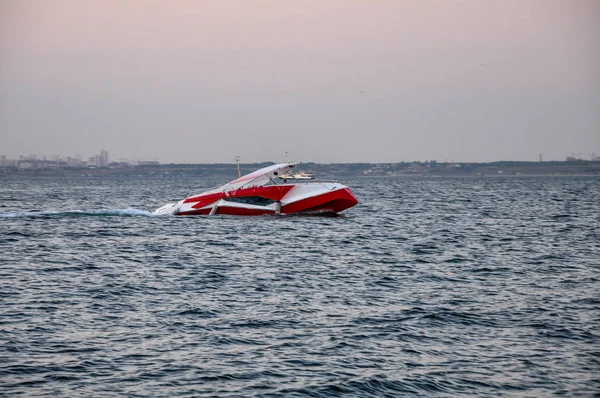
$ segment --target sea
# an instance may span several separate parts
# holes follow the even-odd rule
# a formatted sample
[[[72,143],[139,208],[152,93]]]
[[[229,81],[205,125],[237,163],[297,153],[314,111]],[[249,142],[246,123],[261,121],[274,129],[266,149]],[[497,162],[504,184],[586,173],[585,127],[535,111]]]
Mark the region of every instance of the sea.
[[[401,177],[339,179],[352,188],[360,203],[337,217],[299,216],[154,216],[151,211],[194,190],[220,185],[226,181],[190,176],[0,178],[0,396],[13,397],[488,397],[600,396],[600,176]]]

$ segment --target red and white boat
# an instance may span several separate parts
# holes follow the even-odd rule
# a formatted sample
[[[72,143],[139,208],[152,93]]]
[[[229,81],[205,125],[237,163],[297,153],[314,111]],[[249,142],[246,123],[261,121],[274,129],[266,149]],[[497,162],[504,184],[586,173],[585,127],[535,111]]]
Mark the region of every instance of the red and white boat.
[[[350,188],[340,183],[314,180],[298,180],[292,177],[280,179],[279,177],[292,175],[291,171],[298,163],[282,163],[266,167],[249,174],[240,177],[222,186],[199,193],[193,193],[178,202],[166,204],[153,212],[159,215],[210,215],[217,214],[240,215],[299,214],[336,214],[356,205],[358,201]]]

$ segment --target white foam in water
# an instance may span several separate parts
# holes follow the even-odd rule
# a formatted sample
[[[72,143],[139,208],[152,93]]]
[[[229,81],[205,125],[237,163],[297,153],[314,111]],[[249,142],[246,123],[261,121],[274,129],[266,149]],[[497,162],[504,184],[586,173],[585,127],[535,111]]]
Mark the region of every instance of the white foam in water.
[[[20,212],[0,212],[0,217],[8,218],[21,217],[32,217],[55,216],[61,216],[59,215],[70,216],[74,215],[83,216],[87,215],[94,216],[156,216],[152,212],[131,208],[126,209],[98,210],[91,210],[87,211],[81,210],[55,211],[42,211]]]
[[[126,209],[104,210],[94,211],[87,212],[91,214],[110,215],[115,215],[138,216],[155,216],[152,212],[131,208]]]
[[[29,217],[42,216],[59,214],[62,212],[54,211],[44,211],[40,212],[0,212],[0,217],[8,218],[23,217]]]

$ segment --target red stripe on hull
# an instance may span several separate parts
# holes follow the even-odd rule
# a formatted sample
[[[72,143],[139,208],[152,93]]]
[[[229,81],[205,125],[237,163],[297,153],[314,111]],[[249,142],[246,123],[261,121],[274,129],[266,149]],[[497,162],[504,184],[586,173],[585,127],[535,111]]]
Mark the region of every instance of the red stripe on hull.
[[[314,197],[307,198],[284,206],[281,211],[287,214],[305,212],[330,212],[337,213],[347,209],[356,205],[358,201],[355,196],[349,188],[345,188],[336,191]]]
[[[267,199],[278,201],[282,199],[293,187],[293,185],[284,185],[282,186],[254,187],[250,188],[240,189],[228,192],[221,192],[212,194],[195,196],[196,197],[187,198],[183,203],[192,203],[197,202],[191,208],[198,209],[204,207],[221,199],[241,197],[258,196]]]
[[[253,209],[237,207],[232,207],[225,206],[217,208],[216,214],[233,215],[259,216],[262,215],[275,214],[275,212],[271,210],[265,209],[266,210],[260,209]]]
[[[221,192],[202,196],[198,196],[186,199],[183,203],[189,203],[198,202],[191,207],[195,209],[198,209],[216,201],[225,197],[225,194]]]
[[[278,201],[282,199],[294,186],[292,185],[281,185],[277,186],[255,187],[243,189],[239,189],[233,192],[228,195],[230,197],[238,197],[257,196],[268,199]]]
[[[338,213],[358,204],[358,200],[349,188],[345,188],[324,194],[311,197],[283,206],[281,210],[282,214],[305,213]],[[275,214],[275,211],[268,209],[262,209],[238,207],[228,206],[218,206],[215,214],[236,215],[255,215],[253,216]],[[212,209],[211,207],[206,209],[197,209],[177,214],[182,216],[193,215],[209,215]],[[238,196],[264,196],[264,194],[259,194],[250,190],[244,190],[248,194]],[[260,187],[255,190],[259,191]]]
[[[229,215],[238,215],[257,216],[262,215],[275,214],[274,210],[266,209],[260,209],[237,207],[223,206],[219,206],[214,214]],[[202,209],[179,213],[177,215],[183,216],[198,215],[209,215],[212,209],[211,207],[207,209]]]
[[[182,212],[175,215],[181,216],[196,215],[206,215],[210,214],[211,209],[209,208],[208,209],[194,210],[192,211]]]

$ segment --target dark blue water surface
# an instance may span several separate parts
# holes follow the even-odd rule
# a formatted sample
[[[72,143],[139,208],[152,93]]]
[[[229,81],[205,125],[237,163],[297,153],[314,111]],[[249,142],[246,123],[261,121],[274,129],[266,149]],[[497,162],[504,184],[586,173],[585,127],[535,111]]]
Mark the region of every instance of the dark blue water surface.
[[[590,396],[600,393],[600,177],[400,178],[344,180],[362,203],[336,218],[285,216],[236,217],[232,216],[193,217],[153,216],[148,212],[195,189],[220,184],[221,180],[141,178],[83,178],[0,179],[0,396],[123,396],[314,397],[337,396],[378,397],[417,396]]]

